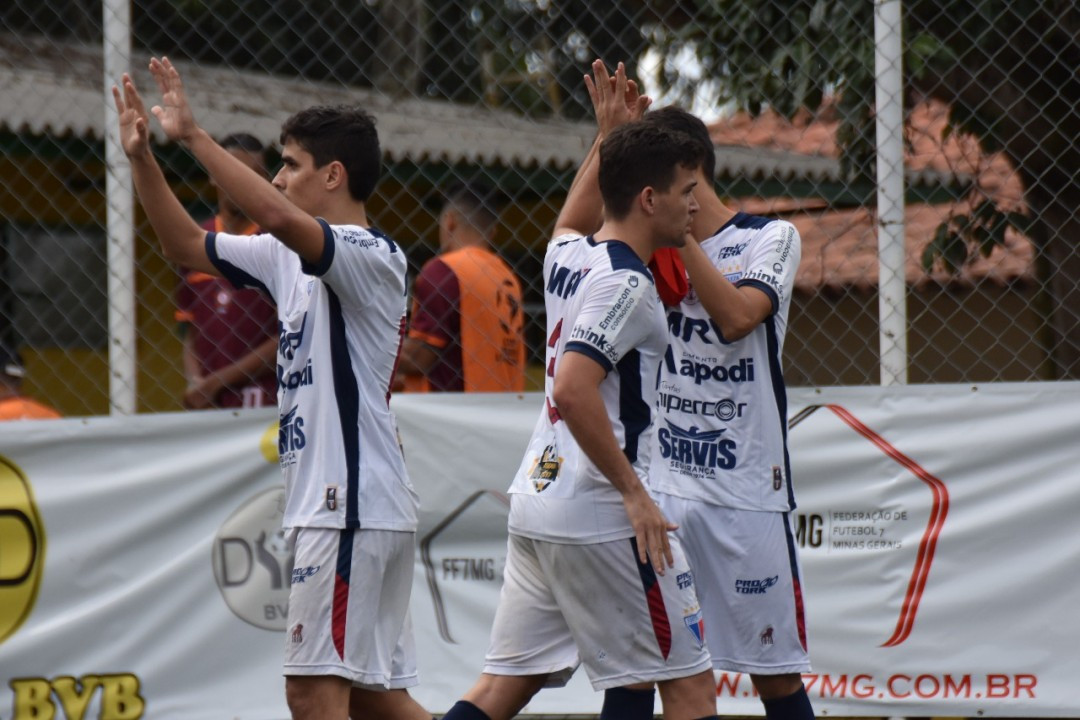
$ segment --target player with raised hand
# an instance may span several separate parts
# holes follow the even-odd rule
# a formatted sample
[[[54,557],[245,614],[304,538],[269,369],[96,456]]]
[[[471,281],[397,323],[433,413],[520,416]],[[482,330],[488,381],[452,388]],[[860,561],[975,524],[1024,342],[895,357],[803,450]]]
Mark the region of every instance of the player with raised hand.
[[[715,690],[709,656],[704,644],[691,574],[669,524],[649,493],[646,462],[654,428],[655,376],[666,345],[663,311],[645,264],[656,248],[683,244],[694,211],[694,171],[703,158],[691,139],[633,119],[648,104],[627,80],[621,64],[613,79],[598,60],[590,83],[602,131],[575,179],[545,257],[544,280],[547,321],[545,404],[511,489],[508,552],[503,586],[482,676],[444,720],[505,720],[516,714],[541,687],[562,685],[582,663],[596,690],[635,682],[658,682],[667,720],[715,719]],[[597,211],[586,198],[593,196],[604,202],[603,222],[594,235],[581,230],[596,223]]]
[[[661,508],[680,525],[679,535],[695,573],[715,669],[749,674],[770,720],[811,720],[815,716],[800,675],[809,670],[801,572],[790,515],[795,506],[787,446],[787,402],[782,367],[782,351],[794,281],[800,258],[800,235],[787,221],[751,215],[728,208],[714,192],[714,147],[703,121],[682,109],[669,106],[649,113],[644,122],[690,136],[708,154],[695,191],[700,208],[692,223],[692,237],[680,251],[690,287],[670,288],[675,300],[667,311],[670,347],[660,368],[660,425],[649,468]]]
[[[191,219],[169,187],[149,147],[149,115],[129,75],[114,89],[122,147],[130,160],[137,193],[167,256],[183,266],[226,277],[237,287],[256,287],[269,295],[278,307],[279,453],[286,489],[284,523],[295,542],[295,567],[304,577],[291,588],[285,663],[286,697],[296,720],[346,720],[352,718],[424,720],[431,718],[404,690],[417,682],[412,634],[407,611],[411,589],[418,500],[407,477],[388,400],[405,314],[405,257],[399,245],[369,226],[365,205],[379,177],[381,154],[372,117],[355,107],[312,107],[286,119],[281,133],[283,166],[271,183],[221,147],[194,121],[178,70],[166,59],[154,59],[149,66],[163,99],[152,111],[170,140],[182,143],[264,234],[248,236],[206,232]]]

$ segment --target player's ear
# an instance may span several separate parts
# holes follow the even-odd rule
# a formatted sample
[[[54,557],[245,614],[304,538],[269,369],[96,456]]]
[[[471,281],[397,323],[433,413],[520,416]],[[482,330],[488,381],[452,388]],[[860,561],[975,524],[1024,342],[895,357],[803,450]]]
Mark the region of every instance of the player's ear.
[[[637,200],[642,210],[646,215],[650,216],[655,213],[657,199],[655,190],[650,186],[646,186],[639,194]]]
[[[347,184],[347,173],[342,163],[335,160],[328,163],[325,169],[325,181],[327,190],[336,190],[337,188]]]

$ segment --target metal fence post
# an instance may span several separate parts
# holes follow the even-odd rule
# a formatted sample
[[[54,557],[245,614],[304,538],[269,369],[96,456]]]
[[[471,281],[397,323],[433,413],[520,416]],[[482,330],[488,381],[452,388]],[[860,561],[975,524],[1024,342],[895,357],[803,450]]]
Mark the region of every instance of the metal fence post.
[[[875,47],[878,227],[880,382],[883,386],[907,383],[908,368],[907,345],[906,270],[904,212],[903,102],[901,8],[901,0],[875,0]]]
[[[134,207],[130,165],[120,146],[117,131],[117,113],[111,95],[111,88],[130,67],[131,55],[131,15],[130,0],[106,0],[103,4],[103,33],[105,124],[107,235],[107,276],[109,351],[109,394],[111,414],[128,415],[136,411],[136,325],[134,235]]]

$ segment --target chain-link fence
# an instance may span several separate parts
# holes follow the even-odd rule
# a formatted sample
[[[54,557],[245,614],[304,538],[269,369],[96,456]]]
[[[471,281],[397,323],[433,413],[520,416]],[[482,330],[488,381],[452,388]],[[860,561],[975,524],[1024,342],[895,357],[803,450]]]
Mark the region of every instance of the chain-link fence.
[[[676,101],[707,119],[717,146],[717,190],[732,208],[789,219],[801,232],[803,248],[785,350],[789,385],[879,383],[884,314],[879,304],[879,223],[875,152],[875,37],[875,4],[867,0],[641,0],[604,4],[563,0],[283,0],[138,0],[114,4],[130,14],[131,65],[137,84],[154,97],[146,66],[149,56],[166,54],[180,66],[199,120],[218,137],[246,132],[267,146],[270,173],[281,120],[309,104],[358,102],[377,116],[385,158],[384,174],[369,208],[374,223],[406,247],[414,276],[438,251],[443,192],[464,180],[498,190],[498,221],[492,245],[521,279],[528,365],[536,366],[543,355],[542,254],[560,205],[595,132],[582,78],[592,57],[624,62],[659,106]],[[891,102],[903,102],[902,168],[905,176],[900,297],[907,380],[914,382],[976,382],[1068,378],[1080,376],[1080,113],[1080,10],[1067,0],[931,2],[904,0],[901,27],[886,27],[885,37],[902,38],[903,74]],[[135,382],[138,411],[179,410],[192,379],[207,373],[191,356],[193,315],[182,305],[185,280],[212,316],[245,303],[164,261],[141,211],[136,207],[133,258],[110,254],[109,165],[105,161],[107,93],[103,59],[117,42],[112,4],[98,0],[8,0],[0,10],[0,207],[2,211],[0,342],[21,354],[24,390],[72,416],[110,412],[109,383]],[[198,219],[213,221],[220,201],[201,168],[180,147],[160,142],[155,149],[178,196]],[[134,379],[116,371],[118,325],[134,330]],[[125,318],[115,295],[127,291],[135,314]],[[526,388],[539,388],[535,367]]]

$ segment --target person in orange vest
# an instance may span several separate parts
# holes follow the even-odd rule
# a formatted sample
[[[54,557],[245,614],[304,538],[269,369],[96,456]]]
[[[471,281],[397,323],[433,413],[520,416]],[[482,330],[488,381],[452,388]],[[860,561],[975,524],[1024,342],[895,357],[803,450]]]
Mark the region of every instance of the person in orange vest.
[[[477,184],[463,184],[447,192],[439,220],[440,254],[425,263],[413,286],[413,305],[408,335],[404,341],[398,368],[398,389],[419,391],[522,392],[525,384],[525,348],[523,332],[522,291],[520,281],[508,265],[490,248],[498,220],[490,189]]]
[[[60,414],[52,408],[22,393],[22,383],[26,373],[20,355],[16,352],[0,348],[0,420],[45,419],[61,418]]]

